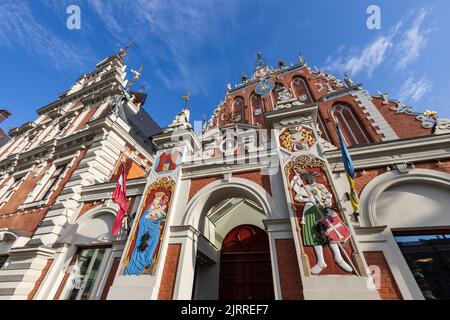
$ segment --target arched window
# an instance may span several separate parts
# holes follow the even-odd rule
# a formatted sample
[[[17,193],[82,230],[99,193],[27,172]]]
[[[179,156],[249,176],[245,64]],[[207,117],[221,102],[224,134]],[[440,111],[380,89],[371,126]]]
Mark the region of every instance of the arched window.
[[[357,119],[354,113],[350,107],[346,105],[342,104],[336,104],[332,109],[332,116],[335,122],[339,124],[344,139],[347,145],[349,146],[368,143],[370,142],[368,135]]]
[[[245,119],[244,102],[244,100],[240,97],[236,97],[233,103],[233,112],[235,119],[233,119],[237,122],[239,122],[246,123],[247,119]]]
[[[294,77],[291,83],[291,86],[296,98],[301,102],[305,104],[312,103],[313,101],[312,99],[306,83],[303,78],[299,77]]]
[[[251,97],[251,111],[253,115],[253,117],[252,117],[254,120],[252,124],[257,124],[258,122],[261,126],[263,122],[263,113],[265,113],[263,100],[261,96],[254,93]]]

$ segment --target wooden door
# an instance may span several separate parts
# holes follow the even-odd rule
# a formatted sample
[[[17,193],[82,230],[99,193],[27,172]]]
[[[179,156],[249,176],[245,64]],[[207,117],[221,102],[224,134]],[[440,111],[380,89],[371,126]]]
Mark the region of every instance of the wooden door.
[[[274,300],[274,291],[270,258],[269,241],[266,232],[255,226],[251,225],[242,225],[231,230],[225,238],[222,245],[220,272],[220,278],[219,299],[228,300]]]

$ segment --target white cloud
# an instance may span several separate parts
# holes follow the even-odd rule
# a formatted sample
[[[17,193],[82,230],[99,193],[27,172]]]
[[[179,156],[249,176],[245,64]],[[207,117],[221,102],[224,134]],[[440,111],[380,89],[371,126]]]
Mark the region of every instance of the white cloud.
[[[421,52],[426,46],[428,40],[427,37],[431,30],[429,29],[423,29],[423,23],[425,19],[428,14],[427,10],[422,8],[417,15],[412,23],[411,28],[406,31],[402,34],[402,38],[400,42],[397,47],[397,51],[399,59],[396,69],[403,69],[416,60],[420,56]]]
[[[400,100],[407,102],[412,102],[414,103],[420,100],[423,96],[431,91],[433,84],[431,81],[424,76],[417,81],[414,76],[410,75],[406,80],[401,87],[399,91],[399,96]]]
[[[6,47],[12,49],[21,48],[28,53],[47,60],[52,65],[58,69],[62,70],[64,69],[83,66],[86,60],[85,54],[79,48],[57,36],[51,32],[36,20],[28,4],[23,1],[18,0],[14,1],[4,0],[0,2],[0,47]]]
[[[336,56],[330,55],[325,62],[327,70],[338,72],[342,72],[346,71],[353,75],[365,73],[369,79],[371,78],[376,69],[384,63],[395,63],[395,70],[403,69],[417,59],[427,44],[427,36],[431,30],[423,28],[424,21],[428,14],[427,10],[423,8],[408,15],[390,29],[388,34],[384,34],[379,36],[361,48],[352,48],[342,51],[342,47],[336,52]],[[404,30],[404,27],[411,18],[414,17],[409,29]]]
[[[332,71],[343,72],[347,72],[353,75],[366,71],[369,78],[370,78],[375,70],[385,59],[387,51],[393,46],[391,37],[387,36],[377,37],[373,42],[369,44],[360,52],[335,58],[331,57],[331,56],[327,58],[327,62],[325,62],[330,64],[326,68]]]
[[[239,3],[230,1],[216,2],[205,0],[176,2],[164,0],[152,1],[143,0],[129,1],[121,1],[117,0],[106,3],[100,0],[89,0],[89,4],[101,20],[104,26],[115,40],[123,43],[133,38],[146,53],[146,57],[153,65],[149,67],[157,71],[154,75],[158,77],[162,83],[183,90],[189,88],[198,93],[206,94],[208,85],[207,80],[198,75],[196,68],[191,62],[205,66],[205,63],[197,58],[198,49],[206,45],[213,50],[220,51],[223,46],[223,38],[226,28],[234,24],[234,11],[239,8]]]

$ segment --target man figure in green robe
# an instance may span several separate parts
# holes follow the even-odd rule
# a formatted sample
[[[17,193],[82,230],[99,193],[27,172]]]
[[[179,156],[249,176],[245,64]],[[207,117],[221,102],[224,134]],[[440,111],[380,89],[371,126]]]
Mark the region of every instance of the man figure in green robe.
[[[324,259],[323,250],[323,245],[328,242],[321,231],[318,221],[328,216],[336,217],[337,213],[331,209],[332,205],[332,195],[324,185],[316,182],[317,173],[311,172],[305,173],[300,176],[296,170],[295,174],[291,182],[291,187],[295,193],[294,201],[300,203],[305,203],[301,222],[302,226],[302,237],[304,246],[313,246],[317,257],[317,263],[311,268],[311,272],[314,276],[320,274],[327,266]],[[334,243],[330,242],[329,245],[334,257],[335,262],[345,271],[351,273],[353,269],[342,257],[338,243]],[[303,182],[303,179],[306,183],[306,186]]]

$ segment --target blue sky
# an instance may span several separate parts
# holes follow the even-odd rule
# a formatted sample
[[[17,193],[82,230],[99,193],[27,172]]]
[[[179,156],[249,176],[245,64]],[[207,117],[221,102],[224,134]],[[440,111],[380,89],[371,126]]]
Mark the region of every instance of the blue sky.
[[[130,52],[127,65],[134,68],[145,66],[139,87],[143,82],[148,84],[147,110],[161,126],[167,125],[183,105],[181,97],[189,87],[192,92],[192,119],[200,120],[203,113],[210,114],[224,96],[226,82],[238,83],[241,73],[252,74],[255,63],[255,52],[261,51],[269,64],[275,66],[281,58],[288,63],[296,61],[298,51],[302,52],[311,67],[316,66],[341,77],[346,69],[350,72],[354,81],[361,82],[370,93],[388,92],[391,98],[398,98],[418,112],[428,108],[435,110],[443,117],[450,117],[450,40],[450,0],[411,0],[379,1],[375,0],[319,1],[197,0],[193,1],[151,0],[124,1],[120,0],[29,0],[0,0],[0,108],[10,109],[14,116],[0,124],[2,128],[14,127],[36,118],[36,109],[56,100],[58,94],[69,88],[78,76],[95,68],[95,64],[118,49],[118,45],[134,39],[137,43]],[[367,7],[372,4],[380,6],[382,30],[370,30],[366,27]],[[81,30],[68,30],[66,9],[72,3],[81,8]]]

